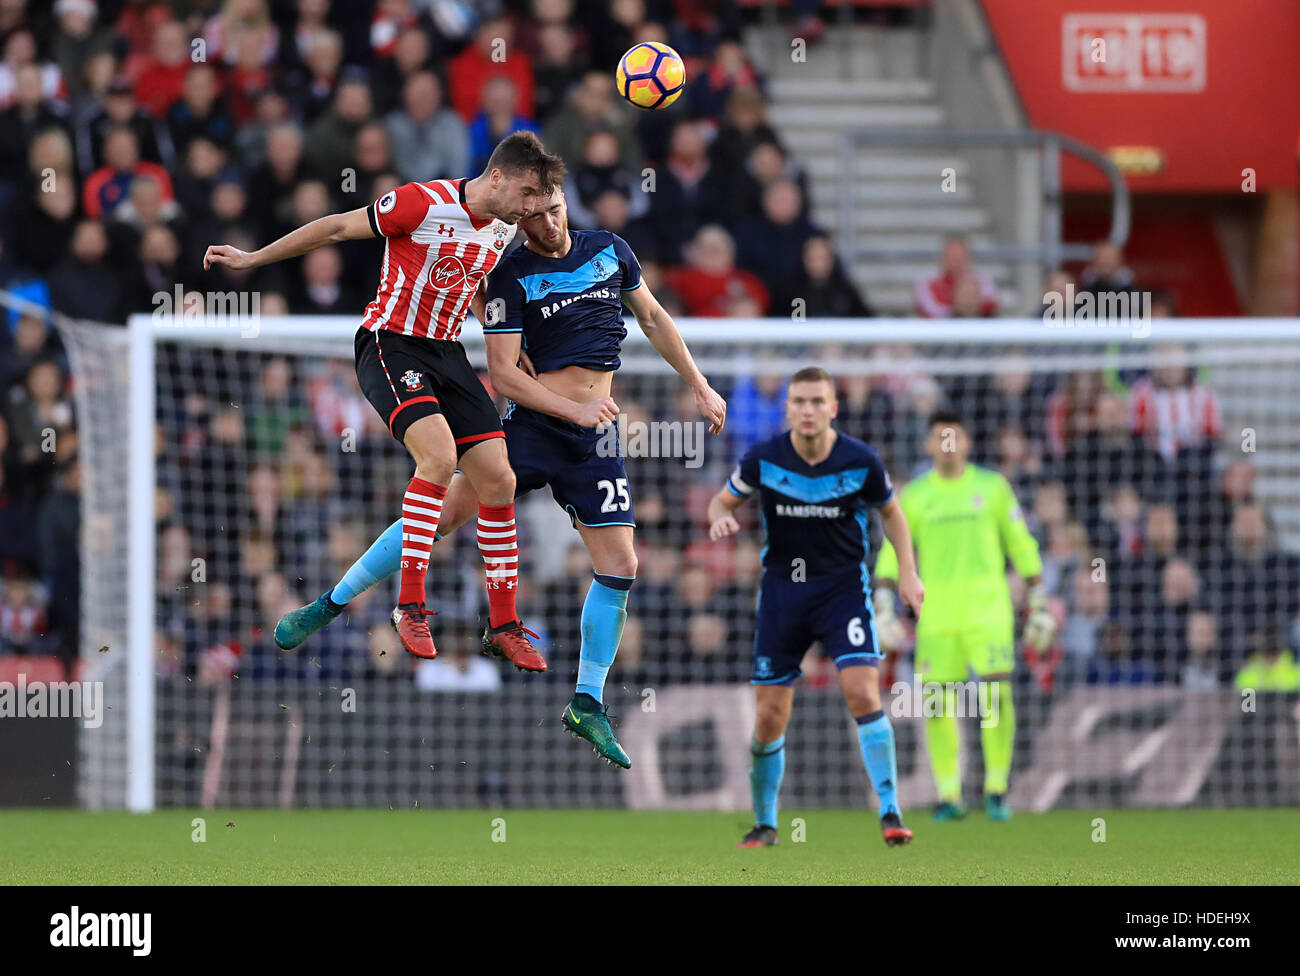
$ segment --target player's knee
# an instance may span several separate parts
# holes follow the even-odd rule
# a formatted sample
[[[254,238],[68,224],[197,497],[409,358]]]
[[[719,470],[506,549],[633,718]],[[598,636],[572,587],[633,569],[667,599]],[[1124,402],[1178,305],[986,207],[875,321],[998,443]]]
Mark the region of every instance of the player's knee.
[[[759,703],[756,710],[755,729],[755,737],[761,742],[771,742],[783,734],[788,720],[788,712],[784,707],[778,704]]]
[[[416,463],[416,476],[425,481],[445,487],[449,484],[455,469],[455,464],[454,460],[443,457],[432,451],[417,456],[413,456]]]
[[[629,551],[613,553],[602,561],[607,568],[601,570],[603,574],[632,578],[636,577],[638,562],[634,551]]]

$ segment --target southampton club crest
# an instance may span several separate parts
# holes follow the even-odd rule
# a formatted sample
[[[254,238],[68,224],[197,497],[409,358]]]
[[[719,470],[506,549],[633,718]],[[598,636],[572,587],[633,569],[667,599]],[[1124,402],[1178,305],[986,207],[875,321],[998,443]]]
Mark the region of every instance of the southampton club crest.
[[[495,238],[492,246],[499,251],[505,247],[506,242],[507,230],[506,226],[498,221],[494,226],[493,231]]]
[[[408,391],[415,391],[421,388],[423,384],[422,376],[416,371],[412,369],[405,372],[401,379]]]

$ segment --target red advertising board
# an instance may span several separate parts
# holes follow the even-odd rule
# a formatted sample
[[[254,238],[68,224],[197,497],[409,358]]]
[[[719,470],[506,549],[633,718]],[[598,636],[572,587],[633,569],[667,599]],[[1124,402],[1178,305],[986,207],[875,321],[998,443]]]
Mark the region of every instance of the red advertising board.
[[[1286,0],[983,0],[987,16],[1032,126],[1066,132],[1126,160],[1141,160],[1128,174],[1133,190],[1213,192],[1240,191],[1249,169],[1258,191],[1297,185],[1297,137],[1300,133],[1300,1]],[[1103,190],[1106,184],[1095,169],[1067,160],[1065,178],[1068,190]]]

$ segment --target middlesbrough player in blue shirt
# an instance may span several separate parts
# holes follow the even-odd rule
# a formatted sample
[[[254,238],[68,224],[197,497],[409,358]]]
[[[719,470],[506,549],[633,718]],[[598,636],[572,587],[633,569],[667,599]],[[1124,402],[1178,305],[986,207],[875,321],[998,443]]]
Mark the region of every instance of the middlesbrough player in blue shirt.
[[[626,769],[631,764],[609,725],[603,691],[625,624],[627,599],[638,567],[633,544],[634,515],[622,449],[612,453],[599,445],[619,410],[609,393],[625,333],[621,305],[627,304],[656,350],[693,390],[696,406],[715,435],[724,427],[726,404],[698,370],[672,319],[641,280],[639,263],[625,241],[608,231],[569,231],[564,196],[558,188],[539,202],[533,214],[518,221],[526,243],[505,256],[487,281],[486,298],[477,295],[471,310],[483,321],[491,383],[510,401],[502,423],[517,496],[548,485],[580,534],[592,558],[594,575],[581,613],[582,646],[575,695],[562,714],[563,727],[592,743],[595,754]],[[402,523],[392,524],[328,594],[280,620],[275,637],[281,647],[294,647],[332,619],[351,598],[396,570]],[[442,539],[475,512],[478,504],[471,481],[457,475],[447,492],[437,538]],[[514,571],[518,556],[513,550],[498,563],[492,561],[493,527],[480,519],[478,532],[490,575]]]
[[[893,729],[881,705],[877,665],[884,658],[876,637],[867,567],[869,509],[878,509],[886,536],[900,555],[898,594],[919,616],[924,593],[913,559],[909,527],[879,455],[870,445],[836,431],[830,424],[837,411],[834,381],[824,369],[809,366],[796,372],[788,385],[786,409],[790,430],[752,446],[709,506],[710,538],[715,541],[740,530],[733,513],[750,497],[757,495],[765,534],[751,682],[756,692],[756,726],[753,735],[751,781],[755,825],[738,846],[771,846],[777,843],[777,802],[785,764],[785,735],[803,655],[815,640],[835,662],[846,702],[857,723],[862,759],[879,800],[880,822],[885,842],[891,846],[910,843],[913,834],[903,825],[896,792],[897,774]]]

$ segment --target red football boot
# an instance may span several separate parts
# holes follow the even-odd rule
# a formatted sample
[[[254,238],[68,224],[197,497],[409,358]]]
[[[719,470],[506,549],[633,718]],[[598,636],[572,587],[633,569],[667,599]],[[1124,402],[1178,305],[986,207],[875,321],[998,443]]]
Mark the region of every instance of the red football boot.
[[[891,812],[881,817],[881,825],[884,842],[889,846],[899,846],[909,844],[913,838],[913,832],[904,826],[899,815]]]
[[[484,656],[509,660],[518,670],[530,672],[544,672],[548,670],[547,663],[531,644],[525,634],[537,638],[539,635],[523,627],[520,621],[516,620],[497,627],[490,627],[484,631],[482,639],[482,652]]]
[[[424,609],[422,604],[399,604],[392,613],[390,621],[405,650],[417,657],[424,659],[436,659],[437,653],[426,618],[437,612]]]

